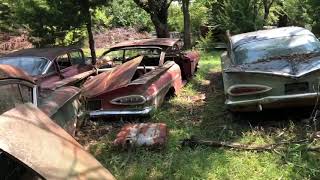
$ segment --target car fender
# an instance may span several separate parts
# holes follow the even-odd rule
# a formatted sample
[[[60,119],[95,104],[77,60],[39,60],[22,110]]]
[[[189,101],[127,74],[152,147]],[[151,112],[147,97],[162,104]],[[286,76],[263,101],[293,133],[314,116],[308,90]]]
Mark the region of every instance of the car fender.
[[[82,146],[71,136],[59,126],[55,123],[43,112],[31,104],[22,104],[0,115],[0,149],[11,155],[20,161],[46,179],[114,179],[110,172],[101,165],[94,157],[84,150]]]

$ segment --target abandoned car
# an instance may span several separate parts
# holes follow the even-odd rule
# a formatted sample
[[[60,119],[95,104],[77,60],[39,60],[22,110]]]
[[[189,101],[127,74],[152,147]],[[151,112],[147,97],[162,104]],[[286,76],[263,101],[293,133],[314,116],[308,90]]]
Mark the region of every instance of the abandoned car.
[[[261,111],[265,109],[288,107],[310,106],[315,104],[319,91],[320,83],[319,79],[320,75],[320,42],[309,30],[298,27],[286,27],[276,29],[264,30],[242,34],[232,36],[230,39],[227,52],[223,53],[221,57],[223,81],[226,98],[225,103],[230,110],[235,111]]]
[[[77,126],[82,122],[77,120],[81,119],[81,112],[80,93],[80,89],[76,87],[70,86],[65,86],[54,90],[39,91],[38,87],[33,80],[33,78],[26,73],[20,69],[10,65],[0,65],[0,110],[1,114],[9,109],[13,108],[18,104],[27,103],[29,102],[37,106],[48,116],[52,119],[69,133],[74,136]]]
[[[79,82],[84,80],[89,76],[97,72],[92,65],[86,61],[82,50],[78,48],[68,47],[55,47],[53,48],[34,48],[26,49],[14,52],[4,56],[0,58],[0,64],[5,64],[14,66],[19,68],[23,70],[32,76],[38,85],[43,89],[55,89],[67,85],[77,85]]]
[[[190,78],[194,75],[199,61],[199,53],[194,51],[186,52],[182,52],[179,45],[179,41],[175,39],[162,38],[156,39],[147,39],[124,42],[115,45],[105,52],[99,60],[106,62],[102,64],[109,64],[110,68],[98,69],[99,74],[85,82],[82,89],[83,94],[88,100],[88,107],[91,117],[107,116],[124,115],[122,116],[139,115],[148,115],[163,102],[164,98],[179,92],[181,88],[186,82]]]
[[[73,125],[74,121],[68,116],[77,110],[72,105],[75,101],[73,100],[79,90],[78,88],[64,87],[57,90],[56,94],[48,95],[48,98],[41,101],[37,100],[37,87],[33,80],[24,71],[9,65],[0,65],[0,160],[0,179],[114,179],[112,175],[91,155],[85,151],[81,145],[69,134],[73,134],[73,128],[68,128],[69,124]],[[48,117],[48,114],[57,119],[53,120]],[[59,117],[65,117],[61,120]],[[64,129],[69,131],[67,133]],[[69,118],[70,120],[65,122]],[[41,108],[36,107],[37,105]]]

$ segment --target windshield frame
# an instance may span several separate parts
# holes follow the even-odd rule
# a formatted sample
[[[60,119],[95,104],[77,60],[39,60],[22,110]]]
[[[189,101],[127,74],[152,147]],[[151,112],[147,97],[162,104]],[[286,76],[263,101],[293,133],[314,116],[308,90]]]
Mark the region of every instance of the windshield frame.
[[[113,48],[108,50],[103,53],[99,58],[99,59],[103,59],[103,57],[112,52],[119,51],[123,51],[122,53],[122,57],[123,59],[126,54],[126,50],[131,50],[138,49],[136,50],[143,49],[155,49],[160,50],[159,59],[159,66],[162,66],[164,62],[165,53],[166,53],[164,48],[157,46],[127,46],[129,47]]]
[[[38,87],[37,85],[33,83],[22,79],[8,78],[9,79],[4,79],[0,80],[0,86],[14,84],[20,85],[20,84],[28,87],[32,89],[32,105],[33,103],[36,107],[38,104],[38,100],[37,96],[38,92]]]
[[[3,56],[5,57],[0,57],[0,64],[2,64],[1,61],[3,60],[7,60],[14,61],[18,58],[32,58],[34,59],[46,61],[46,63],[44,67],[40,73],[41,74],[36,75],[32,75],[30,74],[32,76],[37,76],[46,74],[49,69],[53,63],[53,61],[48,59],[44,57],[34,56]],[[23,70],[24,71],[29,74],[30,73],[26,71],[26,70],[20,67],[14,66],[16,67]],[[15,66],[11,64],[10,64],[6,64],[8,65]]]

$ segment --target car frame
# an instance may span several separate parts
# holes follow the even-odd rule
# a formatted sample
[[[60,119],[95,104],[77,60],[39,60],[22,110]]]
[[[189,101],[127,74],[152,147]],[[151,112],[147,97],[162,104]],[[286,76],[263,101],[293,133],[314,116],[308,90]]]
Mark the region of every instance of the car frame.
[[[317,88],[319,85],[318,77],[320,76],[320,42],[309,30],[298,27],[284,27],[235,35],[229,38],[228,50],[221,55],[221,61],[224,90],[226,98],[225,104],[229,110],[236,112],[262,111],[264,109],[271,109],[310,106],[314,105],[318,96]]]
[[[109,64],[110,68],[98,69],[100,74],[87,80],[82,89],[83,94],[88,100],[88,109],[91,117],[110,116],[146,116],[151,114],[154,109],[158,108],[166,97],[171,96],[180,92],[181,88],[194,74],[197,68],[200,57],[198,52],[194,51],[182,52],[179,39],[161,38],[155,39],[146,39],[122,42],[113,46],[102,55],[97,63],[100,61],[108,61],[101,64]],[[115,59],[107,59],[111,53],[116,53]],[[131,52],[136,55],[127,57],[126,53]],[[116,61],[121,61],[122,65],[117,65]],[[123,53],[118,56],[118,51]]]

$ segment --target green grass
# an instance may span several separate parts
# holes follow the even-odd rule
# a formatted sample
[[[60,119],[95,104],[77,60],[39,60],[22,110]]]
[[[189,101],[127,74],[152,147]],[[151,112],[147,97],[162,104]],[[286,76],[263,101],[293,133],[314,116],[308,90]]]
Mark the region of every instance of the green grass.
[[[289,148],[280,149],[276,152],[256,152],[240,151],[228,149],[200,146],[193,148],[181,146],[181,140],[194,135],[200,138],[210,139],[243,143],[250,143],[261,144],[273,142],[280,139],[288,139],[302,137],[306,137],[301,131],[302,127],[301,122],[296,122],[285,119],[281,126],[253,125],[245,121],[233,121],[231,115],[225,110],[223,90],[221,85],[219,52],[213,53],[202,53],[200,68],[195,78],[184,87],[183,91],[176,97],[167,102],[156,112],[154,116],[146,121],[153,122],[163,122],[167,124],[169,128],[169,139],[165,148],[161,150],[149,150],[142,148],[137,148],[134,152],[130,153],[112,148],[111,143],[119,129],[115,128],[112,133],[105,136],[89,149],[104,166],[112,172],[116,178],[121,179],[308,179],[320,177],[320,155],[305,151],[305,145],[290,145]],[[193,98],[201,94],[205,94],[207,100],[194,102]]]

